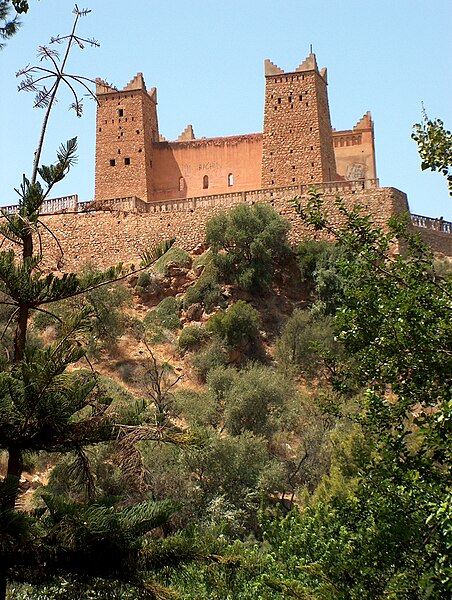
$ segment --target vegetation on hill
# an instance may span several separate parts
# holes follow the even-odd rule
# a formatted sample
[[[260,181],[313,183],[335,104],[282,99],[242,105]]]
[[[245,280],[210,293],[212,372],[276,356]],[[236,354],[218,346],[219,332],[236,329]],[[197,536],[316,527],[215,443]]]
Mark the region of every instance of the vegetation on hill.
[[[334,236],[336,244],[308,241],[291,250],[287,241],[288,223],[267,205],[242,206],[213,218],[206,228],[211,250],[194,260],[185,252],[167,245],[146,254],[143,268],[127,280],[136,295],[134,305],[122,265],[102,273],[92,269],[61,276],[43,273],[39,209],[49,190],[62,179],[74,162],[77,142],[71,140],[60,148],[55,165],[36,166],[32,177],[23,181],[19,214],[3,216],[0,232],[15,248],[0,251],[0,317],[2,336],[0,387],[0,456],[5,475],[0,483],[0,599],[166,598],[243,600],[302,598],[329,600],[398,598],[442,600],[452,595],[452,505],[451,472],[452,275],[407,228],[403,220],[392,220],[387,233],[373,226],[369,217],[336,201],[348,225],[338,232],[324,212],[321,196],[313,189],[306,207],[296,198],[295,209],[310,226]],[[286,297],[283,284],[273,288],[275,270],[284,270],[287,257],[294,257],[299,271],[291,270],[291,295]],[[402,240],[405,254],[393,253]],[[149,272],[153,262],[159,275]]]

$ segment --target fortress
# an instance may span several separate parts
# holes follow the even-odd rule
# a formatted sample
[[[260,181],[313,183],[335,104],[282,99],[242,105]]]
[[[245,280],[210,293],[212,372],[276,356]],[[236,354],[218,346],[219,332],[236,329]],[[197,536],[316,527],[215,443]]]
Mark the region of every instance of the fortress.
[[[97,98],[95,200],[102,200],[123,197],[136,197],[147,203],[166,200],[314,183],[349,181],[368,182],[373,188],[376,184],[373,122],[368,111],[350,131],[334,131],[331,126],[327,93],[327,69],[318,70],[315,54],[311,53],[294,72],[285,73],[269,60],[265,61],[265,100],[263,133],[224,137],[195,139],[193,128],[190,124],[176,141],[167,141],[160,135],[157,113],[157,91],[153,87],[148,93],[142,74],[138,73],[124,89],[118,90],[99,79],[96,83]]]
[[[78,269],[87,261],[103,267],[119,261],[136,264],[142,251],[165,238],[175,237],[177,245],[189,251],[205,241],[205,223],[215,214],[241,203],[267,202],[291,222],[290,239],[293,244],[324,234],[310,230],[294,211],[290,202],[296,195],[304,199],[311,185],[320,189],[333,224],[340,227],[344,219],[335,206],[335,198],[340,195],[350,207],[359,204],[377,226],[386,227],[389,217],[409,211],[406,194],[392,187],[380,188],[376,176],[373,123],[368,111],[351,130],[337,131],[331,128],[327,92],[327,74],[325,69],[319,70],[313,53],[295,71],[286,73],[269,61],[265,61],[265,99],[263,132],[226,137],[196,139],[190,124],[176,141],[166,141],[159,133],[156,89],[147,90],[143,77],[140,73],[121,91],[101,80],[96,83],[97,98],[95,192],[94,201],[78,203],[77,195],[45,201],[41,217],[56,236],[64,252],[64,270]],[[452,256],[452,223],[411,214],[412,223],[434,250]],[[53,263],[61,256],[60,248],[47,230],[42,230],[43,241]],[[17,212],[17,205],[4,208],[8,212]]]

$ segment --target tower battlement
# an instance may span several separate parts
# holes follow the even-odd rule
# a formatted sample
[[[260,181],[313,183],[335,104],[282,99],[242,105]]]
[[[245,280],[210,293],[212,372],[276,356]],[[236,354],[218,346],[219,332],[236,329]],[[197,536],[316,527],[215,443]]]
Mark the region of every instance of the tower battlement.
[[[96,93],[98,100],[96,127],[96,182],[95,199],[100,200],[117,197],[134,196],[148,202],[251,190],[345,179],[376,179],[372,121],[369,112],[365,114],[351,130],[339,132],[332,129],[328,104],[326,67],[319,71],[315,54],[311,52],[294,71],[286,72],[270,60],[264,62],[265,88],[264,124],[262,133],[228,137],[196,140],[193,125],[188,125],[175,141],[168,141],[160,134],[157,112],[157,91],[154,86],[148,91],[143,74],[139,71],[122,90],[100,79],[96,79]]]

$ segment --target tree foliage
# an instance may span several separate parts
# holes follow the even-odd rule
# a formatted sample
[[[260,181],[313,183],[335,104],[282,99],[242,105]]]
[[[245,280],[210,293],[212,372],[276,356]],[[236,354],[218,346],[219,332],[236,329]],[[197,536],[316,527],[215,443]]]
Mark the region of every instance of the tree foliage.
[[[450,195],[452,195],[452,133],[444,127],[443,121],[437,118],[433,120],[428,117],[425,111],[423,111],[423,121],[414,125],[413,129],[412,138],[418,145],[418,150],[421,160],[421,170],[439,171],[447,180]]]
[[[213,261],[221,276],[227,281],[237,283],[243,290],[254,290],[265,291],[271,286],[274,267],[290,250],[287,241],[287,234],[290,226],[288,221],[279,216],[275,210],[268,205],[260,203],[252,206],[246,205],[239,205],[227,213],[222,213],[211,218],[206,225],[206,239],[213,252]]]

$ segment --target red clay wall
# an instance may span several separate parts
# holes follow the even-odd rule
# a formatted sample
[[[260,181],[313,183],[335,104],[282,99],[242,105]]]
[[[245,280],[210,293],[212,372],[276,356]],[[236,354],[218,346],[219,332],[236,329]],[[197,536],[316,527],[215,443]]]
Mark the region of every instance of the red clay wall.
[[[343,178],[347,180],[372,179],[376,179],[375,153],[374,146],[374,134],[373,123],[368,111],[359,122],[354,126],[352,130],[338,131],[333,131],[333,136],[334,150],[336,161],[337,173]]]
[[[260,181],[262,146],[262,134],[251,134],[247,135],[204,139],[181,142],[160,142],[153,145],[153,156],[154,192],[151,200],[164,200],[255,189],[260,187]],[[203,187],[204,177],[208,178],[207,188]]]

